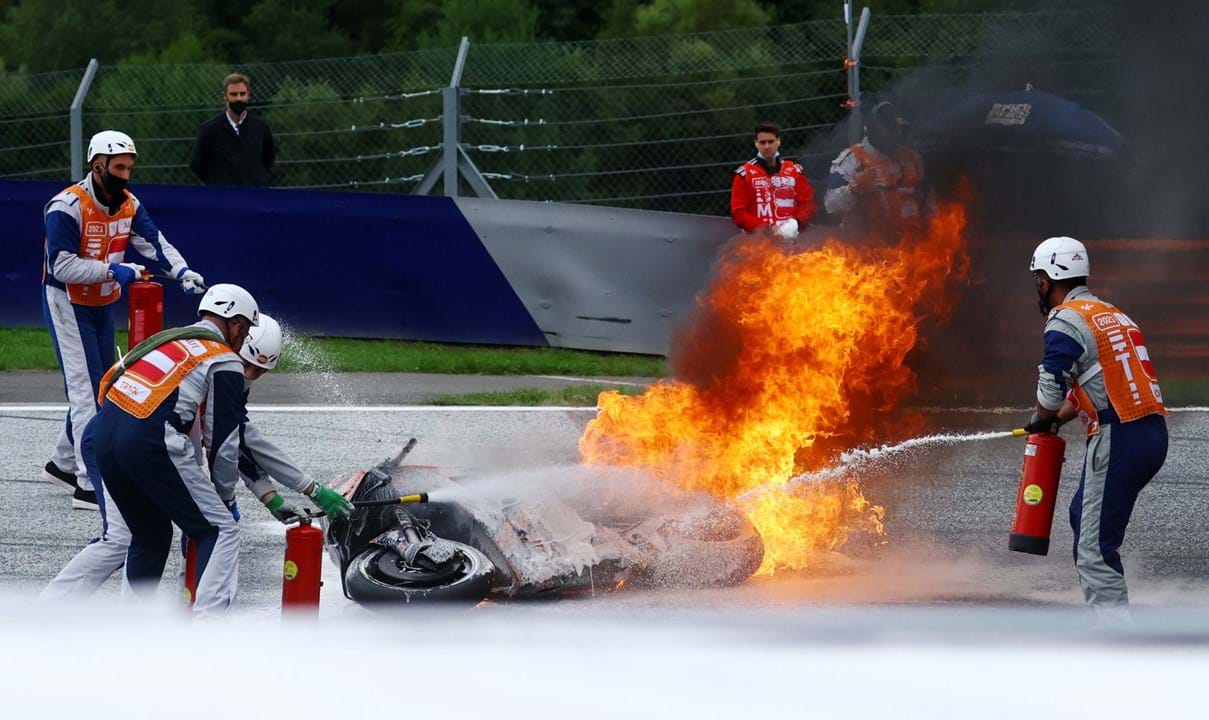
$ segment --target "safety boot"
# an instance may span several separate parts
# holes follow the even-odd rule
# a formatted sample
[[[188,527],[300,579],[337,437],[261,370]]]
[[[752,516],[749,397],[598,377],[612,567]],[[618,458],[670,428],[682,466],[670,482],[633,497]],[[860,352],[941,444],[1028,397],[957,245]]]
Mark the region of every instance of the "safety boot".
[[[72,508],[84,510],[99,511],[99,505],[95,491],[91,490],[85,490],[77,486],[74,491],[72,502]]]
[[[77,482],[75,474],[63,470],[56,465],[53,460],[47,462],[42,472],[42,478],[68,491],[74,491],[77,487]]]

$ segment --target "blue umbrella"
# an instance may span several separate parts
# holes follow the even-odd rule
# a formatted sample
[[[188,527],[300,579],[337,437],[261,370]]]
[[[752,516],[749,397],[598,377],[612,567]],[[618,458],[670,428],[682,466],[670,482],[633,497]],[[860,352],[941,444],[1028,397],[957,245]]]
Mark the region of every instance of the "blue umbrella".
[[[943,150],[981,150],[1012,153],[1034,153],[1086,158],[1110,158],[1116,156],[1121,147],[1121,135],[1097,114],[1069,100],[1032,90],[1025,90],[976,96],[962,102],[932,118],[914,132],[912,143],[920,151]]]

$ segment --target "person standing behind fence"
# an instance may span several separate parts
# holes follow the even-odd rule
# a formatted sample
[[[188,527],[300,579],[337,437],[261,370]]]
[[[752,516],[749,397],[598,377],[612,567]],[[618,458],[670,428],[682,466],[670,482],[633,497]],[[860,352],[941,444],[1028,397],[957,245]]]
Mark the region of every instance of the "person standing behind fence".
[[[223,95],[226,107],[223,113],[205,122],[199,129],[190,164],[191,169],[205,185],[264,186],[269,184],[271,171],[275,160],[275,148],[272,133],[264,118],[247,110],[250,93],[250,82],[246,75],[232,72],[223,79]]]
[[[765,122],[756,127],[754,144],[758,155],[734,171],[731,195],[731,216],[734,223],[745,232],[753,232],[768,227],[786,240],[793,240],[801,230],[805,230],[815,210],[813,191],[800,165],[780,158],[780,129],[776,124]]]

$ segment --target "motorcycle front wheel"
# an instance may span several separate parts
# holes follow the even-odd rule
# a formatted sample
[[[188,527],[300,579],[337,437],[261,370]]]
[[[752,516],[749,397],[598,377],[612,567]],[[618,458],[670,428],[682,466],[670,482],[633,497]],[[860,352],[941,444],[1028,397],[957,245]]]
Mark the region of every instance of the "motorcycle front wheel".
[[[407,565],[395,549],[378,546],[371,546],[354,558],[344,575],[348,594],[355,601],[366,604],[459,602],[473,604],[487,597],[491,590],[496,570],[494,564],[477,549],[462,543],[453,543],[457,549],[455,559],[432,571]]]

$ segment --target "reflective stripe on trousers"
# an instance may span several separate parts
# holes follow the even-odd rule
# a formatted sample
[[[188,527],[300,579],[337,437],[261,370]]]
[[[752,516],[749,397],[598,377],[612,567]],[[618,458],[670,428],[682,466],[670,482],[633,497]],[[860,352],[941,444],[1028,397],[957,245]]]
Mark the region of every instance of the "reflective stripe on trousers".
[[[1151,415],[1128,423],[1111,423],[1101,426],[1099,434],[1089,437],[1080,485],[1071,503],[1070,520],[1074,535],[1074,560],[1086,602],[1094,606],[1116,606],[1128,604],[1128,594],[1119,550],[1138,495],[1163,465],[1167,452],[1168,438],[1165,420],[1162,415]]]
[[[73,429],[83,428],[96,413],[96,397],[101,377],[115,360],[114,327],[111,306],[88,307],[72,305],[65,290],[43,285],[43,310],[64,379],[66,396],[69,404],[68,421]],[[64,470],[74,470],[79,486],[86,490],[91,489],[92,485],[80,455],[81,432],[74,432],[75,468],[60,466]],[[56,460],[60,452],[56,449]]]
[[[82,599],[90,596],[124,565],[131,538],[129,529],[105,487],[96,465],[93,438],[96,422],[95,416],[85,428],[81,443],[82,457],[97,494],[102,522],[102,535],[85,546],[51,581],[39,596],[42,600]],[[129,592],[129,585],[124,577],[122,587],[123,597]]]
[[[131,539],[126,561],[126,577],[135,591],[154,595],[172,545],[172,524],[197,541],[199,579],[193,612],[202,615],[226,612],[235,598],[238,578],[239,527],[204,470],[196,464],[192,441],[164,421],[174,404],[171,398],[149,418],[142,421],[107,403],[98,416],[94,433],[97,462],[107,490],[130,530]]]

